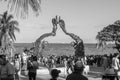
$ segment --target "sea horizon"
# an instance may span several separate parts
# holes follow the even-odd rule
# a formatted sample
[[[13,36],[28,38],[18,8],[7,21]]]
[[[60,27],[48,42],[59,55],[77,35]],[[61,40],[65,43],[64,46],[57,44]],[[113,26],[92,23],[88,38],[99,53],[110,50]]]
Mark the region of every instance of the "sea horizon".
[[[43,55],[50,55],[51,54],[60,56],[61,55],[73,55],[75,50],[73,46],[70,45],[70,43],[49,43],[45,48],[43,51]],[[97,50],[97,45],[94,43],[84,43],[85,54],[88,55],[101,55],[108,54],[112,54],[116,52],[118,51],[112,47],[115,45],[107,45],[105,48],[101,49],[102,48],[98,49]],[[22,53],[24,49],[28,49],[28,50],[33,47],[33,43],[14,43],[14,46],[16,50],[15,53]]]

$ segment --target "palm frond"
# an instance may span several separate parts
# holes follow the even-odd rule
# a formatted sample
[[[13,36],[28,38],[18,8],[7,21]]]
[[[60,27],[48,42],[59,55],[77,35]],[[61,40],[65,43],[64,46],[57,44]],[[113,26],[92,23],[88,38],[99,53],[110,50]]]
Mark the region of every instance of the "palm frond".
[[[13,20],[9,22],[9,25],[14,25],[18,26],[20,24],[18,22],[14,20],[13,22]]]
[[[5,20],[6,22],[8,13],[9,12],[5,11],[2,18],[4,22]]]
[[[0,41],[1,41],[4,35],[4,33],[2,32],[0,32]]]
[[[14,30],[18,32],[20,32],[20,29],[19,28],[14,26]]]
[[[13,33],[9,32],[9,35],[12,40],[13,41],[17,39],[13,36]]]
[[[16,38],[14,32],[12,34],[15,40],[16,40]]]
[[[28,15],[28,8],[29,10],[28,5],[29,7],[28,3],[29,1],[28,0],[24,0],[24,2],[22,6],[22,8],[23,8],[25,9],[21,12],[23,12]]]
[[[8,3],[8,9],[12,12],[16,6],[16,1],[18,0],[10,0]]]
[[[40,7],[41,3],[41,0],[9,0],[8,6],[9,11],[14,12],[16,13],[14,14],[19,14],[19,12],[21,16],[25,16],[25,18],[27,14],[28,16],[29,7],[28,9],[29,5],[31,9],[32,7],[33,12],[40,14],[39,13],[41,9],[41,5]],[[8,1],[8,0],[7,0],[7,1]]]
[[[14,17],[11,15],[9,15],[6,21],[7,22],[12,21],[10,20]]]
[[[24,0],[18,0],[16,1],[15,5],[15,7],[13,7],[15,15],[18,16],[19,16],[21,9],[20,10],[21,4],[21,2],[19,2]],[[16,4],[16,3],[18,3],[20,4]],[[11,12],[12,12],[12,11],[11,10]]]

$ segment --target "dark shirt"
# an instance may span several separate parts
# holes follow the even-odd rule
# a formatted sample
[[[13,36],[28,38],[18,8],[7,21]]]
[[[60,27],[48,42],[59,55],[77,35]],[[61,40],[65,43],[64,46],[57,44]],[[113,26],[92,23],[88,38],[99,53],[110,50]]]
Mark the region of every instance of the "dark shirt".
[[[67,80],[88,80],[88,78],[81,74],[77,72],[72,72],[74,73],[69,74],[66,79]]]
[[[1,80],[14,80],[15,68],[11,63],[7,62],[5,65],[1,65],[0,70],[0,76]]]
[[[27,64],[28,67],[27,68],[29,72],[34,72],[35,74],[37,70],[39,66],[39,65],[37,61],[32,61],[34,62],[28,62],[28,66]]]
[[[72,65],[72,59],[70,59],[67,61],[67,65]]]

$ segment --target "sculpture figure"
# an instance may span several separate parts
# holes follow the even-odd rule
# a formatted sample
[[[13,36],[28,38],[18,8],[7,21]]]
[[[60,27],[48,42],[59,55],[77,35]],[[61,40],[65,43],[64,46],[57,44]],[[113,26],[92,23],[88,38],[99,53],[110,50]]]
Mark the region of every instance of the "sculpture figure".
[[[60,18],[60,17],[59,15],[59,19],[57,15],[56,17],[52,19],[52,21],[53,27],[52,32],[48,33],[46,33],[42,35],[37,39],[35,43],[35,47],[34,51],[36,55],[40,54],[41,56],[44,48],[43,45],[44,47],[47,43],[44,42],[46,41],[41,41],[45,38],[51,36],[55,36],[56,34],[58,23],[60,27],[66,35],[70,36],[74,41],[73,43],[75,44],[73,46],[75,50],[75,56],[78,57],[84,57],[84,47],[83,40],[78,36],[72,33],[67,32],[66,27],[65,29],[65,24],[64,20]]]
[[[35,45],[34,49],[34,53],[35,55],[39,55],[42,56],[42,53],[45,46],[47,42],[43,41],[42,40],[47,37],[51,36],[55,36],[56,34],[58,21],[57,23],[57,15],[56,17],[52,19],[53,28],[51,32],[50,33],[46,33],[40,36],[35,42],[34,47]]]
[[[63,19],[60,19],[60,16],[59,19],[59,24],[64,33],[69,36],[74,40],[75,40],[73,47],[74,47],[75,51],[75,56],[78,57],[83,57],[84,55],[84,47],[83,40],[78,36],[72,33],[67,32],[65,28],[65,23]]]

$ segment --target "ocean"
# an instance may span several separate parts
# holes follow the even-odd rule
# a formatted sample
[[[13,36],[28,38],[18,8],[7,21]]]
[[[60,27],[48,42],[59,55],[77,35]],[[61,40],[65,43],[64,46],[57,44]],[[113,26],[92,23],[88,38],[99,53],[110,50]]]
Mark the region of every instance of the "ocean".
[[[57,56],[66,55],[73,55],[75,50],[74,49],[70,44],[64,43],[49,43],[45,48],[42,54],[45,55],[59,55]],[[112,53],[112,54],[116,52],[118,51],[112,47],[115,45],[111,45],[111,44],[104,47],[106,48],[102,49],[98,49],[96,48],[96,44],[90,43],[86,43],[84,44],[85,50],[85,55],[101,55],[108,54],[108,55]],[[22,53],[25,48],[29,49],[34,45],[31,43],[14,43],[15,49],[16,49],[15,53]]]

